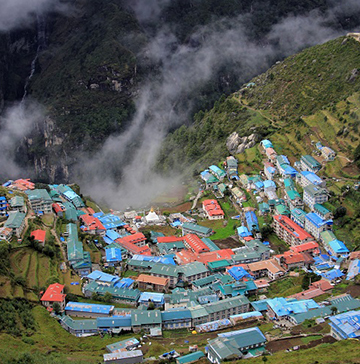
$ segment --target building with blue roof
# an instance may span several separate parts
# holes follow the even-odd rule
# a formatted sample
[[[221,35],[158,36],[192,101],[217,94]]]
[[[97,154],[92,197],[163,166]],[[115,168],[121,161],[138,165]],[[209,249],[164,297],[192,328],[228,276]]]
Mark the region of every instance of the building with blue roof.
[[[212,174],[211,174],[209,170],[206,170],[200,173],[201,178],[205,181],[206,185],[209,186],[213,185],[219,182],[219,179]]]
[[[319,215],[313,212],[312,213],[308,213],[305,217],[305,230],[308,232],[317,239],[320,239],[320,233],[326,230],[331,230],[332,224],[333,226],[333,221],[331,220],[326,220],[322,219]]]
[[[114,334],[118,334],[124,332],[130,331],[132,330],[131,319],[131,315],[126,315],[122,316],[100,317],[96,319],[97,329],[103,332],[110,332]],[[118,343],[115,343],[107,346],[107,350],[111,345],[115,345]],[[125,348],[132,348],[131,344],[130,346]]]
[[[265,139],[260,142],[260,143],[264,149],[264,150],[268,148],[273,148],[273,145],[270,140]]]
[[[204,353],[201,351],[197,351],[180,357],[176,359],[176,364],[189,364],[198,362],[201,358],[205,357]]]
[[[313,185],[325,188],[326,186],[326,181],[321,179],[316,173],[309,171],[301,171],[299,175],[300,180],[299,181],[302,187],[304,187],[308,185],[313,184]]]
[[[118,216],[111,214],[107,214],[98,218],[106,230],[111,229],[118,229],[123,227],[123,226],[127,224],[121,220]]]
[[[351,261],[349,265],[348,272],[346,279],[346,280],[350,280],[354,278],[358,275],[360,274],[360,259],[355,259]]]
[[[132,288],[133,284],[134,284],[134,280],[130,278],[122,278],[120,281],[115,283],[114,286],[116,288]]]
[[[189,309],[168,309],[170,310],[163,311],[161,312],[161,316],[164,330],[165,329],[169,329],[170,330],[174,329],[189,328],[191,327],[191,320],[192,318],[191,313]]]
[[[286,299],[282,297],[277,297],[272,299],[267,300],[268,309],[268,313],[269,317],[276,319],[289,316],[291,314],[296,314],[306,312],[315,308],[319,308],[319,306],[313,299],[306,300]]]
[[[254,230],[259,231],[258,219],[257,218],[254,211],[246,211],[245,214],[246,221],[248,229],[251,233]]]
[[[111,316],[114,310],[114,306],[110,305],[94,304],[82,302],[68,302],[65,308],[65,313],[68,315],[78,317],[87,317],[91,318]]]
[[[223,180],[226,175],[226,172],[215,165],[211,165],[209,168],[210,172],[217,177],[220,181]]]
[[[265,180],[263,183],[265,191],[267,189],[274,189],[274,190],[276,189],[276,185],[274,181],[270,180]]]
[[[337,239],[336,240],[330,241],[327,245],[329,252],[332,256],[339,257],[347,257],[349,253],[349,251],[348,249],[343,242]]]
[[[114,248],[105,249],[106,256],[105,257],[106,261],[109,266],[118,266],[120,265],[122,261],[122,257],[121,248]]]
[[[234,266],[228,269],[227,268],[227,273],[231,276],[237,281],[241,280],[245,277],[251,279],[252,279],[252,276],[243,268],[238,266]]]
[[[116,276],[97,270],[94,271],[85,277],[91,282],[94,281],[98,283],[103,283],[109,285],[113,285],[117,282],[120,281],[120,277]]]
[[[146,292],[142,292],[138,301],[139,305],[149,306],[150,302],[151,302],[154,304],[155,308],[162,308],[165,302],[164,298],[164,294],[162,293]]]
[[[7,212],[8,204],[7,200],[5,196],[0,196],[0,217],[4,217],[8,216]]]
[[[338,269],[332,269],[332,270],[322,273],[321,274],[322,277],[330,281],[334,281],[344,276],[344,272],[343,274],[342,271]]]
[[[252,236],[252,234],[248,229],[246,226],[241,226],[237,228],[238,236],[241,238]]]
[[[121,235],[114,230],[109,230],[111,229],[107,230],[105,236],[111,240],[111,241],[115,241],[117,239],[121,237]]]
[[[331,328],[331,335],[338,340],[342,340],[351,338],[356,339],[360,338],[360,311],[350,311],[348,312],[342,313],[338,315],[329,317],[330,322],[329,324]]]

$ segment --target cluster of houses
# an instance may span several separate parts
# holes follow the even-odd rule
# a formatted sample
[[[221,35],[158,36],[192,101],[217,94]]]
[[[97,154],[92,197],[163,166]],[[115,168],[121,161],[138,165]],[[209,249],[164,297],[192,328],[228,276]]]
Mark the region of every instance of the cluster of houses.
[[[347,279],[352,279],[360,272],[360,255],[349,252],[345,244],[337,239],[332,229],[332,213],[323,205],[329,197],[325,182],[317,175],[322,165],[310,155],[305,155],[292,166],[287,156],[277,154],[270,140],[262,140],[261,147],[265,157],[264,170],[253,176],[238,175],[237,160],[230,155],[220,167],[213,165],[199,174],[207,188],[212,190],[217,198],[223,198],[227,189],[240,215],[241,225],[237,229],[238,247],[222,249],[210,238],[214,231],[210,228],[197,223],[192,217],[179,213],[168,216],[170,225],[183,231],[181,236],[167,236],[151,230],[149,239],[137,228],[147,225],[164,225],[168,220],[152,209],[147,214],[134,211],[122,213],[112,212],[108,213],[98,212],[86,206],[80,196],[67,185],[49,185],[49,190],[38,189],[28,180],[10,181],[3,185],[11,191],[17,190],[26,193],[26,199],[18,194],[8,201],[0,196],[0,216],[8,218],[0,230],[0,239],[10,241],[13,235],[20,238],[25,226],[27,206],[37,215],[52,213],[69,221],[61,237],[66,247],[67,263],[83,280],[82,291],[85,298],[102,297],[111,298],[111,302],[124,304],[127,308],[116,308],[112,305],[67,302],[63,285],[57,283],[49,286],[41,299],[42,304],[51,312],[55,301],[64,313],[56,317],[65,329],[76,336],[87,336],[101,333],[146,332],[154,336],[161,335],[162,330],[187,329],[199,332],[208,332],[234,326],[245,320],[285,320],[294,325],[311,318],[331,316],[331,307],[336,307],[339,315],[333,316],[330,324],[333,336],[339,339],[359,335],[355,324],[344,329],[347,317],[358,317],[355,310],[360,308],[360,301],[346,295],[331,298],[319,305],[313,298],[332,292],[333,288],[344,276],[340,266],[346,258],[351,260]],[[208,343],[206,355],[213,364],[258,355],[264,351],[266,340],[258,327],[220,334]],[[285,276],[295,268],[313,272],[321,279],[310,284],[309,289],[289,297],[255,300],[258,294],[265,294],[272,282]],[[141,362],[143,357],[138,340],[115,343],[104,356],[105,363]],[[133,275],[129,278],[123,278],[95,269],[89,252],[85,250],[79,238],[79,231],[99,238],[104,268],[115,267],[117,273],[129,270]],[[273,232],[290,247],[283,254],[275,254],[269,242],[263,241],[258,216],[271,215]],[[202,209],[209,220],[225,219],[225,214],[219,201],[215,198],[202,200]],[[242,207],[248,193],[255,195],[258,208]],[[30,234],[34,239],[45,245],[46,231],[36,230]],[[327,161],[334,156],[326,150]],[[189,359],[205,355],[194,353]],[[298,190],[299,184],[303,191],[302,195]]]

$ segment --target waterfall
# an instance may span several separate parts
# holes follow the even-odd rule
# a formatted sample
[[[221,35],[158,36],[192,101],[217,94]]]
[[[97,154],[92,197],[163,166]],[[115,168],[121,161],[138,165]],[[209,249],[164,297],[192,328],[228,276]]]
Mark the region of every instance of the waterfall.
[[[30,72],[29,76],[28,77],[24,86],[24,91],[22,99],[21,104],[23,103],[27,95],[28,87],[29,83],[33,76],[35,72],[36,68],[36,63],[38,59],[40,51],[44,49],[46,45],[46,25],[44,16],[38,14],[37,17],[37,48],[35,56],[31,63]]]

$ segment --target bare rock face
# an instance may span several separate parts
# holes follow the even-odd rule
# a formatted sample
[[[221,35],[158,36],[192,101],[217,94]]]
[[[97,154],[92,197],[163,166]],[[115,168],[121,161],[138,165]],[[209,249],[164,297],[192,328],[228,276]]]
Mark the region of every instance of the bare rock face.
[[[347,81],[351,83],[355,82],[356,79],[358,75],[358,69],[353,69],[350,74],[350,76],[349,76]]]
[[[251,134],[251,135],[243,137],[240,137],[237,132],[233,132],[227,139],[226,144],[227,148],[231,155],[232,154],[238,154],[242,153],[245,149],[251,148],[256,144],[257,136],[255,133]]]

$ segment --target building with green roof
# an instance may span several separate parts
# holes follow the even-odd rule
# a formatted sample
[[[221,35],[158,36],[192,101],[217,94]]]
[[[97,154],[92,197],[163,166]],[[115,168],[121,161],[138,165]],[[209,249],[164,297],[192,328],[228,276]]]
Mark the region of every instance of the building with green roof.
[[[201,237],[208,237],[212,235],[213,234],[213,230],[210,228],[192,223],[183,223],[182,228],[182,233],[183,235],[190,234],[195,234]]]
[[[291,210],[291,216],[290,216],[292,220],[300,226],[304,228],[305,224],[305,217],[306,213],[303,209],[297,208],[295,208]]]
[[[337,240],[337,239],[334,233],[330,230],[327,230],[320,232],[320,240],[326,245],[327,245],[332,241]]]
[[[310,184],[306,186],[305,185],[304,190],[303,197],[304,203],[312,209],[313,209],[315,204],[321,204],[327,201],[328,199],[328,193],[326,189],[316,186],[312,184]]]
[[[138,289],[118,288],[111,285],[107,285],[101,284],[95,281],[92,281],[84,287],[84,291],[85,297],[91,297],[93,293],[96,293],[103,297],[107,291],[112,295],[114,302],[136,305],[141,293]]]
[[[52,204],[53,202],[47,190],[43,189],[36,189],[32,190],[28,190],[24,192],[28,195],[28,197],[32,210],[36,213],[40,212],[47,213],[51,213],[52,211]]]
[[[322,219],[327,220],[331,219],[333,218],[333,214],[326,208],[321,204],[316,203],[313,208],[314,208],[314,212],[322,218]]]
[[[203,238],[200,240],[205,243],[210,250],[211,251],[216,251],[221,249],[210,239],[208,238]]]
[[[280,205],[275,205],[275,215],[284,215],[290,217],[290,212],[288,208],[283,204],[278,204]]]
[[[221,260],[219,260],[211,262],[208,263],[208,269],[209,269],[211,273],[221,272],[225,272],[226,268],[232,265],[232,262],[228,261],[230,260],[223,259]]]
[[[201,351],[197,351],[183,356],[176,359],[176,363],[179,364],[189,364],[194,363],[201,359],[201,358],[205,357],[204,353]]]
[[[134,333],[139,332],[142,330],[148,332],[153,328],[161,328],[162,324],[162,320],[161,311],[157,310],[134,310],[131,314],[131,325]]]
[[[209,286],[220,279],[221,275],[219,274],[213,274],[204,278],[198,279],[192,282],[192,285],[193,289],[197,289]]]
[[[13,196],[15,197],[11,198],[9,202],[11,210],[21,212],[26,213],[26,206],[25,202],[24,197],[20,196]]]
[[[241,313],[248,312],[250,307],[250,302],[243,294],[238,296],[210,303],[203,305],[206,310],[208,314],[208,321],[212,321],[219,320],[224,318],[228,318],[232,315],[240,314]]]
[[[8,228],[12,229],[13,234],[20,238],[23,231],[25,227],[25,220],[26,214],[21,212],[15,211],[17,212],[11,212],[10,211],[9,216],[4,225],[5,228]]]
[[[208,268],[207,268],[205,264],[201,263],[202,262],[194,261],[196,262],[189,263],[178,267],[179,276],[179,280],[183,280],[184,282],[188,282],[190,283],[198,279],[207,277],[210,273]]]
[[[75,320],[70,317],[70,316],[65,315],[60,317],[60,323],[61,325],[65,330],[78,337],[80,337],[98,334],[97,322],[96,319],[91,319]]]
[[[184,241],[174,241],[176,242],[166,243],[157,243],[157,245],[156,245],[161,255],[166,255],[174,253],[186,248],[183,242]]]
[[[310,171],[316,173],[321,169],[321,164],[313,157],[309,155],[305,155],[301,157],[300,162],[301,166],[304,171]]]
[[[136,259],[132,259],[127,262],[128,268],[130,270],[132,270],[138,272],[149,272],[156,263],[155,262],[147,261],[141,261]]]

